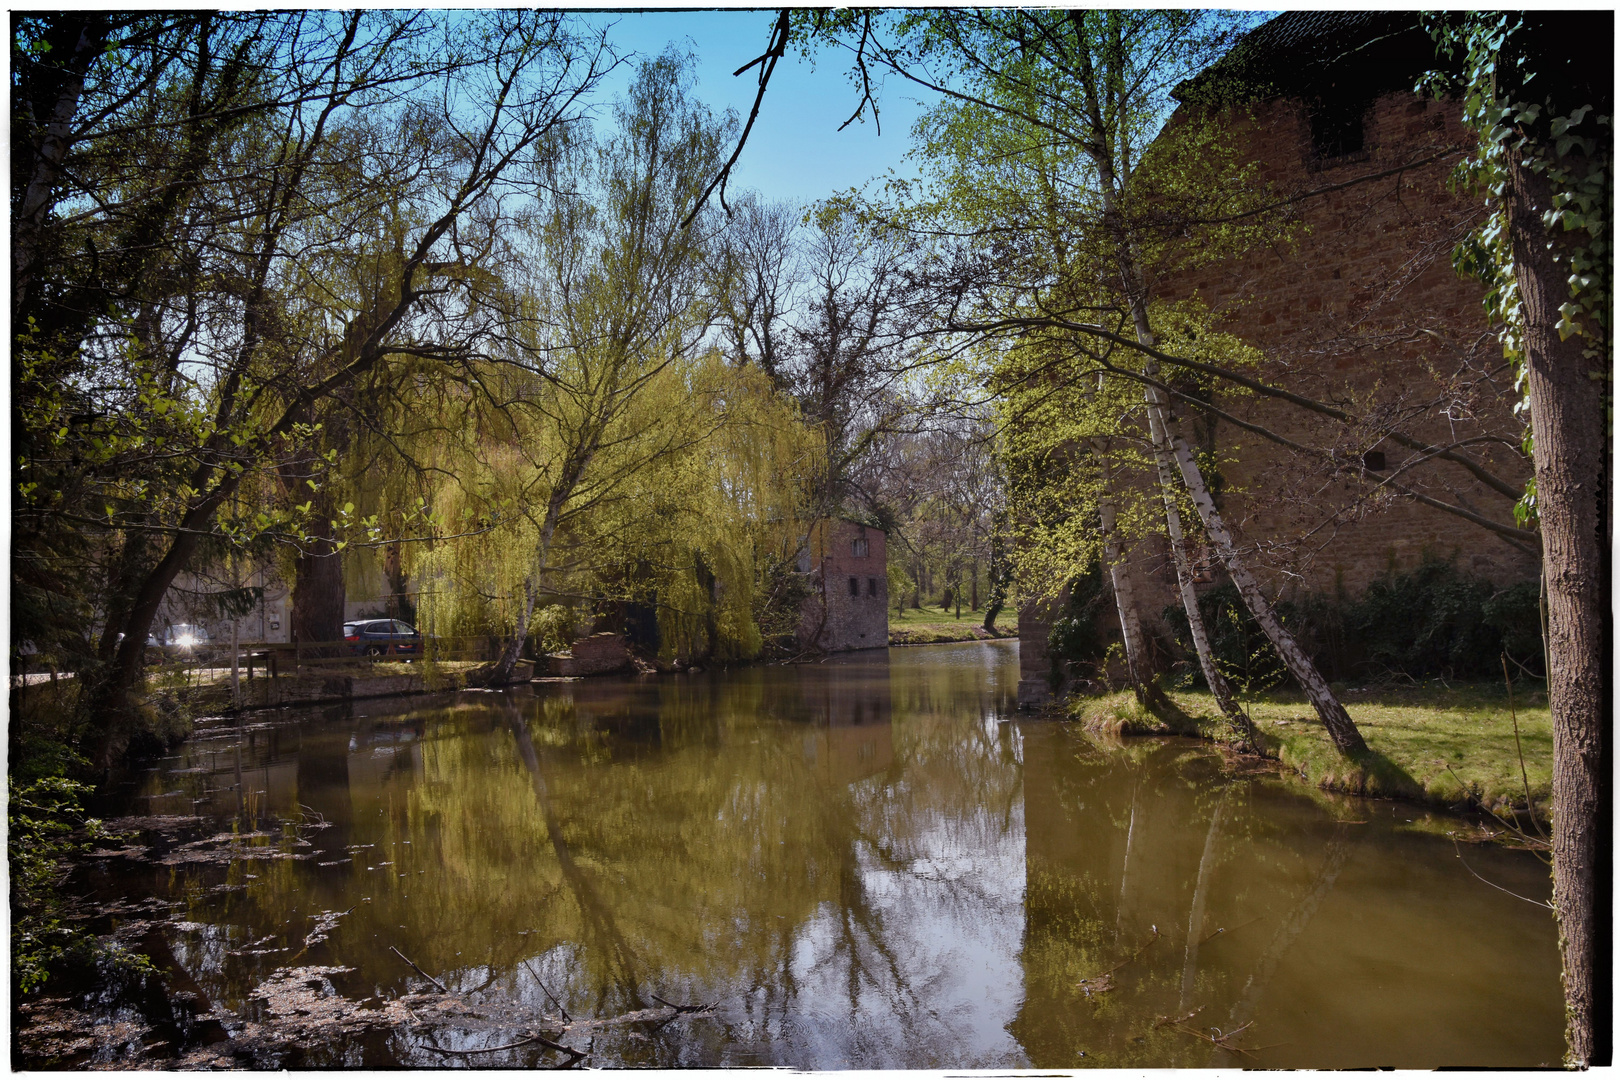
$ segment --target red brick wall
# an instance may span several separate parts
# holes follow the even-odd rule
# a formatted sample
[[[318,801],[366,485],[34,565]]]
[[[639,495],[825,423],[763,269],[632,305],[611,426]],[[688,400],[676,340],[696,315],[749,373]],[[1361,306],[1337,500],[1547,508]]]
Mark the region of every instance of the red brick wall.
[[[1300,101],[1273,100],[1227,114],[1231,139],[1282,195],[1360,181],[1295,203],[1291,226],[1242,256],[1152,283],[1157,296],[1172,300],[1198,298],[1220,316],[1222,327],[1263,352],[1253,376],[1364,417],[1397,419],[1403,431],[1438,444],[1482,440],[1461,449],[1518,490],[1530,471],[1518,447],[1523,427],[1511,411],[1515,393],[1496,337],[1482,315],[1480,286],[1455,274],[1451,252],[1484,211],[1479,198],[1447,189],[1454,154],[1374,180],[1361,179],[1468,143],[1457,105],[1403,92],[1380,96],[1367,114],[1365,151],[1326,163],[1313,159],[1308,118]],[[1177,410],[1189,440],[1214,450],[1224,491],[1218,500],[1245,556],[1274,595],[1311,590],[1354,596],[1384,571],[1411,568],[1427,553],[1455,559],[1460,568],[1503,584],[1536,575],[1537,561],[1476,524],[1339,474],[1315,456],[1297,454],[1251,432],[1180,405]],[[1309,447],[1333,446],[1342,458],[1358,461],[1369,447],[1385,453],[1388,476],[1420,455],[1363,431],[1351,432],[1286,402],[1221,390],[1213,401],[1217,407]],[[1510,525],[1512,502],[1451,462],[1429,461],[1400,474],[1401,484]],[[1132,548],[1144,616],[1151,621],[1176,600],[1174,572],[1163,537],[1149,536]],[[1044,677],[1047,619],[1028,607],[1020,615],[1023,678]]]
[[[1407,433],[1443,445],[1469,439],[1497,439],[1460,448],[1518,490],[1530,471],[1518,448],[1522,424],[1512,415],[1513,387],[1495,335],[1484,319],[1479,284],[1460,278],[1450,263],[1455,245],[1483,213],[1479,198],[1449,191],[1450,157],[1301,201],[1292,236],[1238,259],[1158,284],[1167,298],[1197,296],[1225,317],[1225,327],[1264,352],[1260,378],[1362,416],[1396,418]],[[1308,588],[1357,594],[1380,572],[1415,565],[1426,551],[1457,560],[1462,569],[1505,583],[1535,575],[1535,560],[1479,526],[1386,490],[1382,493],[1262,437],[1216,420],[1213,439],[1228,492],[1222,506],[1238,537],[1277,591]],[[1403,92],[1379,97],[1366,117],[1366,150],[1353,158],[1313,169],[1308,120],[1300,102],[1266,102],[1232,124],[1233,136],[1281,191],[1320,189],[1395,168],[1467,142],[1457,105]],[[1274,399],[1222,393],[1218,407],[1308,446],[1333,446],[1355,461],[1377,436],[1369,430],[1346,435],[1338,424]],[[1511,502],[1453,463],[1431,460],[1400,475],[1401,484],[1512,525]],[[1375,445],[1386,457],[1385,478],[1420,454],[1386,440]],[[1159,555],[1160,579],[1174,581]]]
[[[888,646],[888,610],[886,536],[880,529],[841,519],[830,519],[813,525],[807,547],[807,569],[811,572],[813,592],[802,607],[799,637],[803,646],[831,652]]]

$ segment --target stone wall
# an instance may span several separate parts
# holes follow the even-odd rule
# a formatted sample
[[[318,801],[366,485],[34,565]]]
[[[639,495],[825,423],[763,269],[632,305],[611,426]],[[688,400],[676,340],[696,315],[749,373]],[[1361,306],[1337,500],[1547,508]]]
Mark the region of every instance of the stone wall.
[[[1484,318],[1479,284],[1460,278],[1450,265],[1453,248],[1484,212],[1479,198],[1447,189],[1456,148],[1469,142],[1457,105],[1401,91],[1377,96],[1364,117],[1365,146],[1354,154],[1324,160],[1315,154],[1305,104],[1280,98],[1227,112],[1231,144],[1281,193],[1317,192],[1292,204],[1290,223],[1240,256],[1150,283],[1158,298],[1200,301],[1219,316],[1220,326],[1259,350],[1261,359],[1246,374],[1372,421],[1347,435],[1338,423],[1283,401],[1223,388],[1210,401],[1217,408],[1305,447],[1332,449],[1337,461],[1292,450],[1241,426],[1178,402],[1183,433],[1213,460],[1217,501],[1245,559],[1273,597],[1313,591],[1352,598],[1383,573],[1409,569],[1428,555],[1454,560],[1460,569],[1504,585],[1536,576],[1538,560],[1487,529],[1394,490],[1384,479],[1506,525],[1530,467],[1518,448],[1523,426],[1511,411],[1515,393],[1496,336]],[[1163,535],[1147,535],[1130,546],[1142,612],[1151,629],[1163,633],[1161,611],[1179,601],[1173,564]],[[1043,700],[1050,605],[1026,603],[1020,610],[1021,704]],[[1456,465],[1377,438],[1381,421],[1438,446],[1456,445],[1503,482],[1500,491]],[[1204,584],[1221,581],[1220,569],[1207,550],[1197,550]],[[1146,495],[1153,483],[1145,471],[1131,481]]]
[[[800,570],[809,574],[812,592],[802,605],[798,637],[801,647],[829,653],[888,646],[888,610],[886,536],[880,529],[844,519],[830,519],[815,523],[800,559]]]
[[[1515,396],[1497,339],[1482,314],[1480,286],[1453,271],[1451,251],[1483,213],[1480,199],[1447,189],[1455,148],[1468,142],[1457,104],[1403,92],[1378,96],[1365,117],[1365,150],[1342,159],[1315,159],[1304,104],[1284,99],[1263,103],[1232,123],[1233,141],[1260,163],[1277,191],[1319,190],[1388,172],[1300,202],[1290,236],[1236,259],[1158,283],[1159,293],[1169,299],[1196,298],[1225,316],[1223,326],[1263,352],[1258,378],[1373,421],[1347,437],[1338,423],[1276,399],[1222,392],[1216,407],[1305,446],[1332,448],[1358,475],[1336,474],[1323,458],[1300,454],[1231,423],[1182,408],[1185,430],[1215,452],[1225,490],[1222,508],[1253,563],[1278,591],[1307,588],[1355,595],[1380,573],[1413,567],[1427,552],[1456,560],[1461,568],[1504,584],[1536,574],[1536,560],[1484,528],[1375,483],[1384,479],[1511,526],[1513,502],[1530,470],[1518,447],[1522,426],[1511,410]],[[1437,446],[1457,445],[1511,488],[1512,495],[1493,490],[1462,468],[1377,437],[1381,419]],[[1161,541],[1138,555],[1173,587],[1174,571]]]
[[[629,671],[632,666],[631,656],[621,635],[609,632],[598,632],[575,641],[568,653],[552,654],[546,657],[547,673],[553,677],[579,677],[612,674]]]

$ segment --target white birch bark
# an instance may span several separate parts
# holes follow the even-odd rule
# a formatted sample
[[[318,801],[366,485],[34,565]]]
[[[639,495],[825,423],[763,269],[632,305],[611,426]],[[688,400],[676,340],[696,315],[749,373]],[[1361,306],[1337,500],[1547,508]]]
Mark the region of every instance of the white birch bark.
[[[1207,534],[1244,602],[1292,676],[1306,692],[1337,749],[1346,756],[1366,752],[1366,744],[1350,717],[1331,691],[1323,677],[1285,628],[1239,555],[1230,534],[1205,485],[1200,470],[1170,411],[1162,403],[1158,388],[1150,388],[1149,412],[1156,414]],[[1104,222],[1113,243],[1116,262],[1139,344],[1151,346],[1158,344],[1147,316],[1145,289],[1117,203],[1117,179],[1110,160],[1100,155],[1094,156],[1102,183]]]
[[[1175,496],[1175,468],[1158,410],[1152,407],[1156,389],[1150,389],[1149,422],[1159,486],[1164,501],[1167,531],[1177,574],[1179,592],[1201,671],[1223,715],[1247,744],[1250,752],[1261,753],[1260,743],[1249,716],[1239,707],[1229,684],[1215,663],[1209,637],[1198,602],[1191,564]]]
[[[1189,447],[1174,426],[1172,421],[1166,427],[1173,453],[1207,533],[1245,604],[1289,671],[1305,691],[1337,749],[1345,755],[1364,753],[1367,748],[1361,734],[1320,673],[1283,625],[1255,579],[1242,560],[1218,510],[1214,506]]]
[[[1112,465],[1105,446],[1101,440],[1095,440],[1092,444],[1101,465],[1102,491],[1098,506],[1104,546],[1104,560],[1108,567],[1121,627],[1128,673],[1133,688],[1144,701],[1161,696],[1150,686],[1146,664],[1146,649],[1132,575],[1118,536],[1116,508],[1111,493]]]

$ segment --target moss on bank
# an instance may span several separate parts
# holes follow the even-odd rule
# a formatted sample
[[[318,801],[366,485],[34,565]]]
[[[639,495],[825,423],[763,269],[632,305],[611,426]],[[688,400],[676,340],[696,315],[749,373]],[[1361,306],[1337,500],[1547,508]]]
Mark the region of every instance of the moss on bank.
[[[1477,804],[1491,809],[1524,808],[1526,801],[1525,776],[1538,817],[1550,810],[1552,747],[1551,722],[1544,691],[1514,692],[1519,736],[1517,743],[1505,688],[1500,685],[1434,683],[1345,690],[1340,697],[1366,740],[1371,753],[1353,762],[1337,753],[1302,693],[1275,690],[1245,703],[1270,755],[1311,784],[1328,790],[1371,796],[1409,799],[1440,805]],[[1128,692],[1072,699],[1065,707],[1068,717],[1094,730],[1131,734],[1191,734],[1226,742],[1232,735],[1208,692],[1169,691],[1169,697],[1190,716],[1191,727],[1166,725],[1146,712]]]

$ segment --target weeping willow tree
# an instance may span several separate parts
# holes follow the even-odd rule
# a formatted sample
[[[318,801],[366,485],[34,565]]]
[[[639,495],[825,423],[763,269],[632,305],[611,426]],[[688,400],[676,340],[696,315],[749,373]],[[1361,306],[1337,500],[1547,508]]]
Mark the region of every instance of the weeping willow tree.
[[[760,373],[729,367],[703,344],[709,317],[700,266],[721,220],[716,215],[680,225],[718,163],[728,126],[685,96],[689,79],[679,61],[667,56],[643,65],[603,139],[579,130],[555,139],[535,168],[535,205],[522,238],[523,256],[510,276],[498,353],[475,368],[463,394],[439,415],[455,432],[434,451],[432,513],[454,538],[413,558],[424,582],[423,618],[432,633],[493,632],[503,643],[487,679],[506,682],[531,635],[560,645],[606,600],[656,602],[663,650],[670,655],[753,656],[761,643],[750,613],[759,551],[781,542],[772,532],[796,516],[795,493],[810,461],[801,424]]]
[[[757,369],[732,367],[711,351],[664,364],[626,404],[564,494],[555,478],[573,450],[568,430],[538,410],[508,410],[469,396],[459,414],[472,437],[446,441],[427,471],[447,478],[433,493],[432,515],[450,538],[407,552],[407,566],[422,585],[421,618],[435,635],[494,634],[503,640],[514,665],[527,637],[544,648],[566,645],[597,610],[617,600],[656,606],[661,657],[737,659],[757,656],[762,642],[753,614],[762,564],[792,546],[815,457],[815,437]],[[486,389],[495,391],[499,371],[489,373]],[[497,668],[489,678],[510,676]]]

